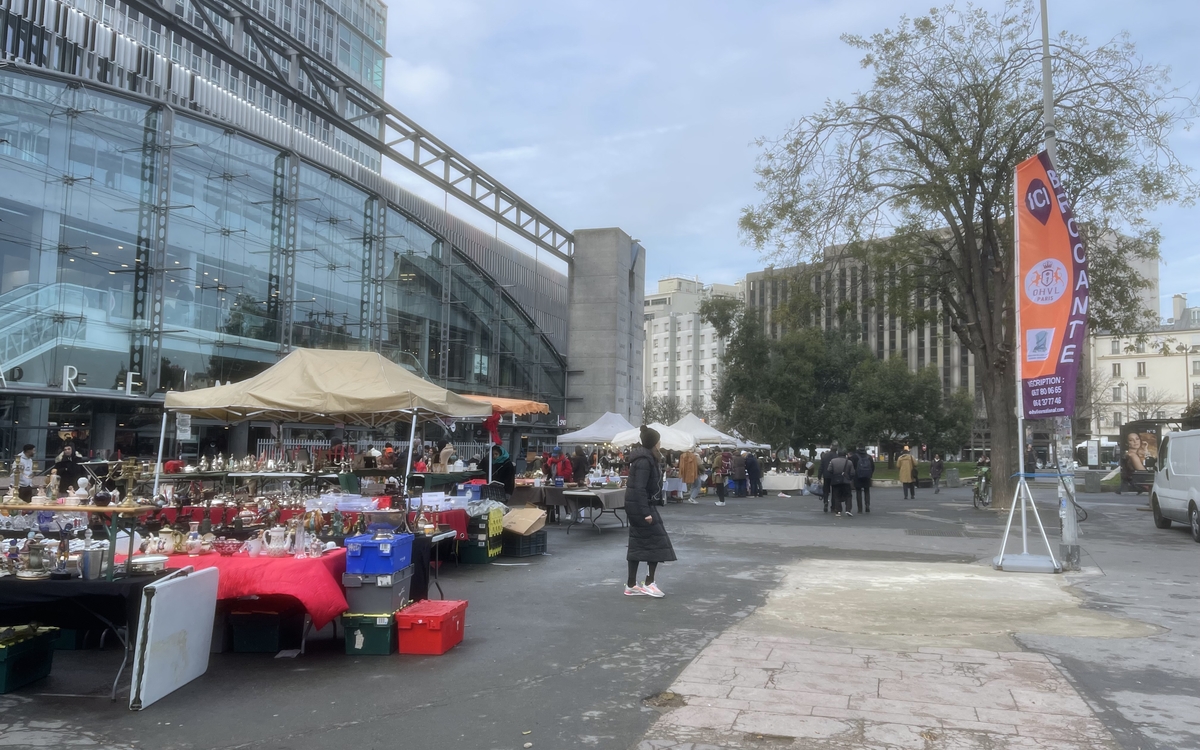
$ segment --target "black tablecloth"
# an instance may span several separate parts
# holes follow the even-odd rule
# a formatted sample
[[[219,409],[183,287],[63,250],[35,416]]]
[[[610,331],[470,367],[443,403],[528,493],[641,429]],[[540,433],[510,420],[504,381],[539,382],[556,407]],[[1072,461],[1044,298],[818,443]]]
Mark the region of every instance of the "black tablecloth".
[[[421,534],[415,534],[413,541],[411,563],[414,567],[413,576],[411,580],[409,596],[414,601],[420,601],[428,598],[428,590],[430,571],[431,550],[432,546],[430,538]]]
[[[96,614],[118,627],[135,621],[144,587],[156,580],[157,576],[145,575],[111,581],[73,579],[68,581],[42,580],[38,581],[22,580],[12,576],[0,578],[0,625],[19,625],[36,621],[42,624],[80,630],[99,630],[107,626]]]

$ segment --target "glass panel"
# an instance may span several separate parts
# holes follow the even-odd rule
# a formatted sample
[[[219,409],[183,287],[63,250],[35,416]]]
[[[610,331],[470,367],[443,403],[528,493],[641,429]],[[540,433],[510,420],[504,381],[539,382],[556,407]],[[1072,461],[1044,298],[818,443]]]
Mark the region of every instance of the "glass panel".
[[[360,307],[363,294],[364,213],[368,206],[366,194],[345,182],[317,169],[305,165],[301,167],[297,214],[297,237],[294,288],[291,295],[294,304],[292,342],[294,346],[333,349],[358,348],[364,331]]]

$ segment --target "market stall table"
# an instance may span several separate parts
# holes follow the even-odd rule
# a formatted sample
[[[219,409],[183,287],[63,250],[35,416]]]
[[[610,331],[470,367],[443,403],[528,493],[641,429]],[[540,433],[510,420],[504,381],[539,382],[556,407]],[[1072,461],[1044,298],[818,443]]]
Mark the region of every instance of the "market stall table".
[[[462,472],[436,473],[415,473],[410,476],[414,478],[420,477],[423,482],[422,487],[426,490],[433,490],[440,487],[452,486],[465,483],[473,479],[486,478],[486,471],[464,471]],[[410,477],[410,487],[412,481]]]
[[[426,511],[426,517],[439,527],[446,527],[456,532],[456,540],[468,540],[468,535],[467,531],[468,521],[467,511],[460,509],[442,511]],[[415,527],[419,513],[413,510],[407,516],[410,527]]]
[[[681,494],[687,491],[688,489],[687,485],[678,477],[668,477],[664,479],[664,492],[667,494],[677,493]]]
[[[0,506],[0,510],[6,511],[35,512],[42,511],[72,513],[85,513],[103,518],[107,517],[107,523],[103,524],[107,535],[108,547],[106,558],[108,567],[106,577],[108,581],[114,580],[116,571],[115,560],[118,533],[120,526],[119,521],[124,520],[130,531],[129,538],[129,553],[133,552],[133,528],[136,524],[136,517],[146,515],[156,510],[156,506],[130,506],[120,505],[98,506],[76,506],[61,504],[37,504],[15,503]]]
[[[136,575],[114,580],[51,580],[24,580],[11,576],[0,578],[0,625],[19,625],[33,622],[75,630],[90,630],[96,628],[113,633],[123,646],[124,655],[112,687],[111,696],[115,701],[117,685],[126,665],[134,635],[144,587],[158,579],[153,575]]]
[[[805,482],[805,476],[801,474],[788,474],[768,473],[762,477],[762,484],[764,491],[795,491],[803,489]]]
[[[192,557],[181,554],[170,555],[166,567],[174,569],[190,566],[196,569],[217,568],[219,572],[218,600],[229,600],[252,596],[285,596],[297,600],[311,618],[314,626],[319,630],[349,608],[340,582],[346,566],[346,550],[341,548],[324,553],[320,558],[297,559],[290,556],[275,558],[262,555],[255,557],[239,554],[227,557],[213,553]]]
[[[564,496],[565,492],[575,489],[570,487],[559,487],[552,484],[538,486],[526,485],[518,485],[515,490],[509,507],[523,507],[528,504],[542,507],[547,510],[547,520],[557,522],[559,517],[557,509],[562,508],[570,515],[570,501]]]
[[[616,511],[624,509],[625,495],[625,489],[582,488],[563,491],[563,496],[566,501],[567,508],[572,521],[567,528],[568,535],[573,526],[579,523],[580,511],[584,508],[598,509],[599,513],[589,519],[592,526],[600,533],[601,528],[595,521],[605,513],[610,511],[623,527],[627,524]]]

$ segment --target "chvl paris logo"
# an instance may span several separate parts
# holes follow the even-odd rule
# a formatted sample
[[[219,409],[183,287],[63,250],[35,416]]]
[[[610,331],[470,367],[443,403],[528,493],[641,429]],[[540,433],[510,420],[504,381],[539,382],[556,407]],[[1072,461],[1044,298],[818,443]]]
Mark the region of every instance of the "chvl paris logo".
[[[1065,294],[1068,286],[1068,272],[1063,263],[1056,259],[1051,258],[1037,263],[1027,274],[1024,281],[1024,287],[1027,298],[1035,304],[1046,305],[1056,302]]]

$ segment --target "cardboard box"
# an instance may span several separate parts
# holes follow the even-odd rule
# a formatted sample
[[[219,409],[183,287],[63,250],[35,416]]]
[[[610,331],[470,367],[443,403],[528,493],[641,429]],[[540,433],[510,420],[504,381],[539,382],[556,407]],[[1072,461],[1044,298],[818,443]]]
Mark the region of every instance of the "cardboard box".
[[[544,527],[546,520],[546,511],[535,508],[524,508],[509,511],[503,518],[503,529],[524,536],[532,535]]]

